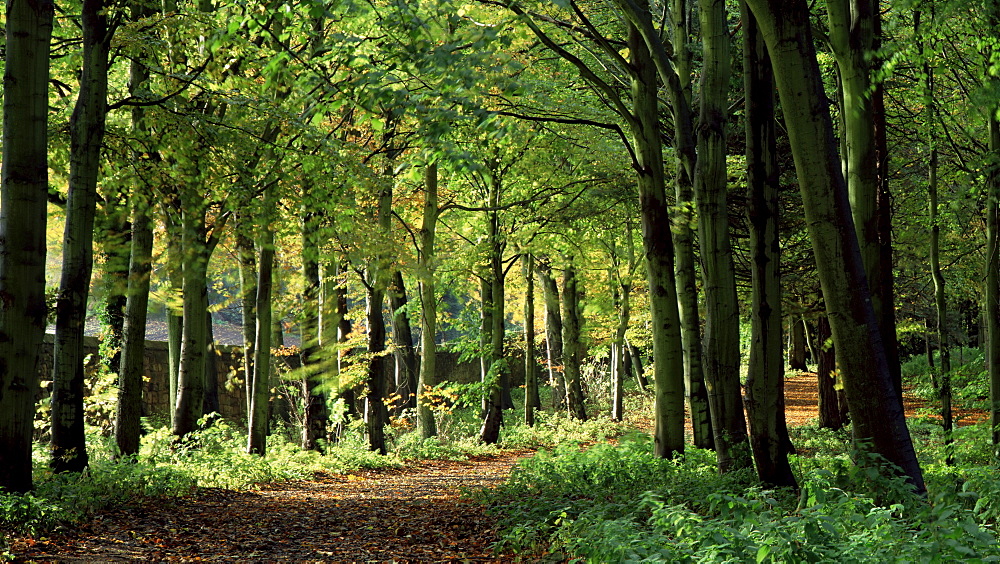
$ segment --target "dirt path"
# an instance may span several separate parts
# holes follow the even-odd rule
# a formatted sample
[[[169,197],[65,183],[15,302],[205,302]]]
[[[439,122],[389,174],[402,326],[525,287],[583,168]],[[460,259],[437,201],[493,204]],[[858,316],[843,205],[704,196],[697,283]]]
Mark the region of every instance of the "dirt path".
[[[17,562],[202,561],[251,562],[291,561],[304,562],[510,562],[513,555],[492,555],[493,523],[479,507],[459,499],[460,488],[493,485],[507,478],[512,466],[528,452],[507,452],[462,462],[423,461],[399,470],[362,471],[343,476],[323,476],[313,481],[272,484],[257,492],[238,492],[207,488],[188,498],[149,501],[140,507],[101,514],[71,531],[38,538],[16,539],[12,546]],[[815,374],[806,373],[785,380],[787,419],[790,426],[815,424],[817,395]],[[911,417],[924,403],[907,396],[906,414]],[[972,422],[975,418],[967,415],[961,423]]]
[[[313,481],[271,485],[258,492],[236,492],[218,489],[201,490],[195,496],[169,501],[152,501],[140,507],[103,514],[71,532],[34,539],[17,539],[12,546],[17,562],[200,561],[252,562],[277,561],[312,562],[451,562],[483,562],[510,561],[512,557],[490,554],[493,522],[477,506],[459,499],[460,487],[489,486],[505,479],[514,463],[527,452],[476,458],[467,462],[431,461],[416,463],[402,470],[363,471],[343,476],[326,476]]]

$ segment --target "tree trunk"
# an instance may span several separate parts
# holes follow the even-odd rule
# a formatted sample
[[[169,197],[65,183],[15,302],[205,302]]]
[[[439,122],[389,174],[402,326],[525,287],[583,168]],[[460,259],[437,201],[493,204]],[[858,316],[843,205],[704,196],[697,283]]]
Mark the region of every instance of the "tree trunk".
[[[170,210],[165,210],[167,259],[168,280],[171,290],[171,296],[166,305],[166,318],[168,337],[168,371],[170,411],[172,419],[177,403],[178,379],[181,355],[181,348],[183,328],[183,305],[178,307],[176,301],[183,301],[183,273],[184,257],[182,227],[177,227],[171,220]]]
[[[530,253],[523,253],[522,258],[522,266],[525,283],[524,324],[525,352],[525,424],[532,428],[535,423],[535,410],[541,408],[538,384],[538,365],[535,358],[535,319],[534,296],[534,259]]]
[[[386,331],[382,308],[384,301],[384,291],[370,285],[367,294],[367,303],[368,341],[367,351],[370,356],[367,373],[366,419],[369,442],[369,449],[383,455],[387,453],[384,428],[388,423],[388,412],[383,401],[385,397],[386,367],[385,347]]]
[[[437,430],[433,412],[430,405],[424,401],[420,401],[420,395],[436,386],[436,333],[437,303],[435,274],[436,262],[435,239],[438,214],[438,169],[436,161],[425,165],[424,176],[425,199],[421,229],[421,250],[418,260],[418,273],[420,280],[421,318],[421,357],[416,391],[418,425],[423,439],[437,435]]]
[[[413,337],[410,320],[406,310],[408,302],[402,272],[398,269],[394,269],[388,295],[389,302],[392,313],[391,323],[395,348],[396,372],[397,377],[395,393],[400,396],[399,408],[412,408],[416,406],[417,381],[419,370],[419,360],[413,342]]]
[[[698,226],[706,313],[704,344],[705,376],[713,424],[715,445],[720,471],[728,471],[751,467],[752,463],[740,386],[739,310],[736,294],[735,273],[732,258],[727,200],[726,131],[729,83],[729,41],[724,0],[702,0],[699,4],[703,51],[703,70],[701,80],[701,111],[698,126],[697,148],[698,156],[695,172],[695,192],[699,216]]]
[[[126,296],[125,315],[115,423],[115,436],[119,455],[126,457],[138,454],[140,445],[142,405],[142,379],[144,371],[145,341],[154,237],[153,225],[148,212],[151,203],[136,191],[131,200],[131,245]],[[135,96],[149,78],[149,69],[141,62],[133,61],[130,68],[129,93]],[[146,139],[148,135],[144,118],[144,108],[138,106],[132,109],[132,130],[141,139]],[[133,6],[133,18],[137,20],[153,15],[154,10],[145,6]]]
[[[629,26],[628,44],[632,65],[635,71],[632,82],[634,120],[630,125],[636,151],[643,238],[651,310],[655,380],[654,421],[654,451],[657,456],[668,457],[684,452],[684,384],[683,355],[674,268],[673,243],[670,228],[670,215],[666,200],[662,152],[659,127],[656,72],[649,48],[634,23]],[[642,2],[643,7],[648,9],[648,3]]]
[[[251,227],[243,214],[237,214],[237,221],[235,238],[237,254],[239,262],[242,325],[245,391],[247,413],[249,417],[253,395],[252,389],[254,348],[256,336],[256,315],[257,271],[255,252],[253,242],[249,235]]]
[[[108,64],[111,37],[108,28],[103,0],[84,0],[81,13],[83,32],[83,64],[78,97],[70,123],[71,139],[70,176],[64,236],[62,273],[57,304],[56,336],[54,349],[51,445],[51,466],[55,472],[81,472],[88,464],[84,426],[84,355],[83,344],[85,320],[93,265],[93,238],[101,148],[103,141],[107,108]]]
[[[844,164],[852,216],[871,296],[873,310],[878,324],[895,391],[901,403],[901,384],[899,374],[894,314],[885,314],[886,300],[893,301],[892,287],[884,288],[882,284],[893,279],[882,272],[885,268],[891,269],[891,245],[884,245],[879,241],[885,226],[880,227],[880,221],[888,224],[891,211],[878,206],[888,204],[887,189],[887,176],[882,172],[885,155],[877,153],[876,119],[882,120],[884,129],[884,113],[877,117],[873,97],[872,78],[879,12],[877,0],[831,0],[828,4],[831,44],[837,61],[843,94],[842,124],[845,151]]]
[[[545,312],[546,351],[550,386],[552,386],[553,408],[557,410],[561,409],[565,406],[566,396],[563,374],[563,347],[562,336],[563,324],[560,309],[560,299],[557,281],[551,274],[551,266],[538,261],[536,270],[543,293]]]
[[[316,367],[321,340],[320,331],[321,315],[320,292],[321,284],[319,266],[320,245],[318,240],[319,222],[318,214],[303,209],[302,229],[301,236],[303,248],[302,253],[302,269],[304,286],[302,301],[303,309],[300,323],[301,341],[300,360],[303,374],[300,381],[300,395],[302,403],[302,428],[300,445],[303,450],[320,450],[319,440],[325,437],[328,418],[325,394],[317,389]]]
[[[638,348],[631,344],[626,338],[626,346],[629,356],[629,361],[636,375],[637,382],[640,390],[645,391],[647,390],[649,385],[645,375],[642,356]]]
[[[48,178],[47,147],[49,52],[54,6],[50,0],[39,0],[32,2],[11,2],[7,4],[3,107],[2,182],[0,190],[0,292],[6,298],[0,302],[0,487],[11,492],[26,492],[32,488],[32,439],[38,378],[37,369],[41,345],[46,326],[45,271]]]
[[[850,408],[856,442],[860,448],[872,450],[896,466],[918,492],[925,492],[922,474],[894,385],[875,316],[855,231],[849,228],[853,223],[846,187],[840,169],[832,123],[812,40],[808,8],[803,0],[748,0],[770,52],[782,54],[771,59],[795,161],[805,214],[835,344],[840,351],[851,351],[838,359]]]
[[[800,316],[796,315],[790,315],[789,321],[791,336],[791,343],[789,359],[789,368],[792,370],[807,371],[806,354],[806,344],[805,327]]]
[[[182,216],[184,262],[183,283],[183,324],[177,384],[177,397],[172,422],[172,433],[181,437],[196,429],[198,421],[203,414],[208,338],[206,310],[208,306],[207,291],[207,270],[210,253],[206,241],[205,204],[202,200],[202,194],[191,191]]]
[[[270,390],[270,358],[272,331],[272,310],[271,306],[272,296],[274,252],[274,232],[266,225],[262,230],[260,247],[257,292],[255,300],[256,323],[251,402],[249,416],[247,453],[265,456],[268,429]]]
[[[826,316],[821,316],[817,323],[817,329],[819,345],[817,364],[818,392],[818,411],[819,427],[840,430],[846,423],[845,415],[841,407],[840,395],[837,389],[837,378],[835,374],[836,362],[835,350],[831,340],[830,324]]]
[[[221,410],[218,387],[218,370],[217,363],[218,353],[215,346],[214,327],[213,315],[210,310],[206,310],[206,331],[207,335],[206,342],[205,390],[203,409],[203,414],[220,413]]]
[[[491,286],[489,294],[490,299],[489,316],[490,321],[488,357],[488,371],[484,376],[486,384],[484,421],[480,431],[480,440],[486,444],[496,444],[499,440],[500,429],[503,424],[503,409],[512,404],[509,397],[509,368],[504,357],[505,302],[504,273],[502,255],[505,245],[500,232],[498,207],[500,196],[499,180],[494,173],[491,177],[488,201],[488,223],[489,227],[488,238],[490,254],[489,275],[488,280]],[[488,309],[484,303],[484,318]]]
[[[563,280],[562,302],[563,306],[562,316],[563,322],[563,361],[568,400],[568,409],[570,416],[584,422],[587,418],[581,382],[580,355],[581,341],[581,327],[579,307],[579,297],[575,267],[570,263],[564,271]],[[569,256],[568,261],[573,260]]]
[[[746,406],[749,417],[750,441],[758,476],[762,483],[774,486],[796,486],[796,481],[788,460],[786,427],[783,397],[784,370],[779,257],[780,247],[778,228],[779,204],[779,174],[775,139],[774,86],[768,51],[758,33],[756,22],[745,3],[741,3],[744,39],[744,69],[747,160],[751,267],[751,331]]]
[[[140,443],[140,418],[142,414],[142,394],[144,366],[145,340],[154,236],[152,223],[145,210],[148,205],[144,198],[135,195],[133,200],[131,254],[129,270],[126,310],[115,427],[116,444],[121,455],[126,456],[138,454]]]

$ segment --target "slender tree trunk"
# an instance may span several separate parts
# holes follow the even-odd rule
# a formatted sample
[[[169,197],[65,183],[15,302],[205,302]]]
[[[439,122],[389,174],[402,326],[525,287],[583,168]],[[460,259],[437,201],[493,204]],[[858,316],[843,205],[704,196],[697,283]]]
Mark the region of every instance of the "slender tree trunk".
[[[987,229],[985,306],[986,332],[987,368],[990,378],[990,420],[995,457],[1000,461],[1000,235],[1000,165],[997,157],[1000,157],[1000,123],[995,116],[999,107],[993,106],[988,113],[989,141],[989,152],[995,158],[987,177],[987,188],[986,225]],[[995,30],[1000,29],[1000,1],[990,0],[987,3],[989,23],[988,29]],[[992,81],[995,85],[1000,79],[993,77]],[[997,55],[997,48],[992,51]]]
[[[748,440],[740,386],[739,310],[736,294],[735,273],[732,258],[727,200],[726,131],[729,83],[729,39],[724,0],[702,0],[699,4],[703,51],[703,65],[701,91],[701,111],[698,126],[698,157],[695,171],[695,192],[699,215],[699,239],[706,310],[705,339],[705,376],[713,424],[715,446],[720,470],[724,472],[751,467],[752,461]]]
[[[396,392],[401,398],[399,408],[412,408],[416,406],[417,381],[419,370],[419,360],[413,342],[413,336],[409,316],[406,310],[408,302],[402,272],[398,269],[394,269],[388,295],[389,302],[392,313],[391,319],[397,371]]]
[[[120,193],[112,197],[106,197],[103,202],[104,214],[96,218],[103,240],[98,241],[98,252],[102,262],[102,284],[104,294],[103,319],[106,325],[102,340],[102,349],[110,352],[110,356],[101,359],[109,371],[114,374],[120,374],[120,370],[124,333],[125,314],[130,256],[130,246],[131,229],[128,216],[129,208],[125,202],[128,197],[127,193]]]
[[[148,212],[151,203],[137,191],[131,198],[131,243],[120,371],[115,423],[115,436],[119,454],[126,457],[138,454],[141,434],[143,360],[145,355],[145,341],[154,237],[153,225]],[[134,97],[149,78],[149,68],[139,61],[133,61],[130,68],[129,91]],[[142,139],[146,139],[148,135],[144,118],[144,108],[138,106],[132,109],[132,131]],[[133,19],[138,20],[152,15],[156,12],[151,7],[133,6]]]
[[[581,346],[581,324],[580,320],[578,283],[574,266],[569,264],[564,271],[563,280],[562,300],[563,308],[562,314],[563,322],[563,358],[568,399],[568,407],[570,416],[584,422],[587,418],[581,382],[580,352]],[[572,258],[567,258],[571,263]]]
[[[534,290],[534,259],[530,253],[524,253],[522,257],[522,266],[525,283],[524,323],[525,353],[525,424],[532,428],[535,423],[535,410],[541,408],[538,383],[538,365],[535,358],[535,323]]]
[[[274,253],[274,233],[268,226],[262,228],[260,248],[256,301],[255,357],[253,364],[252,388],[247,453],[265,456],[268,429],[270,390],[270,357],[272,333],[272,310],[271,306],[272,296]]]
[[[672,226],[676,256],[675,271],[684,362],[685,398],[691,418],[694,445],[700,448],[715,449],[708,395],[704,377],[702,342],[695,250],[694,219],[694,190],[692,174],[695,166],[694,147],[685,150],[685,144],[692,145],[694,136],[689,119],[677,119],[679,113],[675,107],[675,142],[677,153],[674,180],[676,203]],[[672,94],[674,98],[683,98],[686,105],[691,103],[691,53],[688,47],[690,31],[689,12],[691,7],[686,0],[671,0],[672,35],[675,48],[675,59],[681,92]]]
[[[805,213],[827,310],[836,346],[841,352],[851,351],[838,359],[850,408],[855,438],[859,447],[872,450],[896,466],[918,492],[925,491],[922,474],[894,385],[874,312],[856,233],[847,227],[853,224],[845,183],[841,174],[832,123],[812,40],[808,8],[803,0],[748,0],[770,53],[782,54],[771,59],[795,161]]]
[[[317,389],[317,380],[315,370],[317,364],[321,339],[320,331],[321,315],[320,292],[321,284],[319,264],[319,217],[314,213],[303,209],[302,229],[301,236],[303,248],[302,255],[302,269],[304,284],[302,317],[300,322],[301,340],[301,350],[300,357],[303,375],[300,381],[300,395],[302,403],[302,428],[300,445],[303,450],[320,450],[319,440],[325,437],[328,418],[325,394]]]
[[[481,381],[485,387],[489,381],[492,362],[491,358],[494,302],[492,297],[493,287],[492,280],[488,277],[492,276],[492,271],[487,271],[480,279],[481,310],[480,343],[480,357]],[[484,393],[482,404],[482,410],[484,417],[488,409],[489,401],[489,393]]]
[[[177,397],[172,422],[172,433],[181,437],[196,429],[198,420],[203,414],[208,338],[206,310],[208,306],[207,291],[207,270],[210,253],[206,240],[205,205],[200,194],[194,194],[193,190],[183,213],[183,247],[185,259],[183,277],[183,323],[179,366],[177,381]]]
[[[367,351],[371,357],[368,364],[367,385],[368,389],[365,406],[369,449],[384,455],[387,451],[384,428],[388,423],[388,411],[383,401],[385,397],[386,369],[385,345],[386,331],[382,308],[384,301],[384,291],[370,285],[367,297],[368,346]]]
[[[171,419],[176,408],[177,400],[178,379],[180,363],[183,326],[183,306],[178,307],[176,301],[183,301],[183,273],[184,267],[182,234],[175,225],[171,225],[170,214],[167,210],[164,215],[166,220],[168,279],[171,290],[171,298],[166,305],[166,318],[168,337],[168,367],[169,395]]]
[[[418,275],[420,279],[421,314],[421,356],[416,392],[418,425],[423,439],[437,435],[437,430],[433,412],[429,404],[419,400],[421,395],[436,385],[436,333],[437,303],[435,274],[436,262],[435,239],[438,214],[438,167],[436,161],[426,164],[424,172],[424,182],[425,194],[423,215],[420,233],[421,239],[421,250],[418,260]]]
[[[751,265],[751,336],[747,382],[747,410],[749,417],[750,441],[758,476],[764,484],[795,487],[796,481],[788,460],[786,427],[783,399],[784,370],[779,257],[780,249],[778,229],[779,201],[779,175],[775,134],[774,103],[774,86],[768,51],[758,32],[756,22],[745,3],[741,3],[744,39],[744,70],[748,183]]]
[[[49,53],[54,7],[50,0],[7,3],[3,109],[2,180],[0,192],[0,292],[6,298],[0,302],[0,487],[11,492],[25,492],[32,489],[32,438],[38,380],[37,368],[41,345],[46,326],[45,268],[48,177],[47,148]]]
[[[674,267],[674,257],[669,212],[666,200],[662,152],[659,127],[656,72],[649,48],[635,25],[630,25],[628,39],[631,63],[635,71],[632,82],[634,120],[631,125],[637,156],[638,182],[651,311],[655,378],[654,423],[654,451],[657,456],[668,457],[684,452],[684,385],[683,354]],[[648,2],[642,5],[648,10]]]
[[[837,378],[835,374],[836,362],[835,351],[831,339],[830,325],[827,317],[821,316],[817,323],[817,329],[819,345],[819,353],[817,361],[818,395],[818,411],[819,427],[835,430],[841,429],[846,423],[837,388]]]
[[[108,27],[103,0],[84,0],[81,15],[84,38],[83,47],[83,66],[78,97],[70,123],[71,137],[70,176],[64,236],[62,274],[57,305],[56,336],[54,349],[51,441],[52,455],[51,466],[55,472],[81,472],[88,464],[84,426],[84,354],[83,343],[86,312],[93,265],[93,238],[101,148],[103,141],[107,108],[108,64],[111,36]]]
[[[242,214],[238,214],[235,234],[237,255],[239,262],[241,305],[245,389],[246,407],[248,419],[253,395],[252,389],[253,371],[254,346],[256,337],[256,318],[257,266],[253,242],[247,233],[251,228]]]
[[[490,296],[491,303],[488,357],[489,367],[486,376],[485,412],[479,440],[487,444],[496,444],[499,440],[499,433],[503,423],[503,411],[509,400],[509,370],[504,357],[505,316],[504,273],[502,255],[505,246],[500,231],[498,206],[499,208],[500,188],[498,178],[494,174],[491,178],[488,205],[492,211],[488,212],[490,260],[489,270]]]
[[[637,347],[633,345],[626,339],[626,346],[629,356],[630,363],[635,371],[638,385],[641,391],[646,391],[649,385],[645,375],[642,358],[641,354]]]
[[[140,444],[140,419],[142,412],[143,363],[145,351],[145,340],[154,236],[151,221],[145,210],[148,205],[144,198],[137,195],[133,197],[131,252],[124,332],[115,427],[116,442],[121,456],[137,455]]]
[[[552,387],[553,409],[562,409],[566,402],[563,372],[563,365],[562,318],[560,310],[560,299],[557,281],[551,274],[551,269],[549,265],[538,262],[535,270],[542,288],[545,308],[546,351],[550,386]]]

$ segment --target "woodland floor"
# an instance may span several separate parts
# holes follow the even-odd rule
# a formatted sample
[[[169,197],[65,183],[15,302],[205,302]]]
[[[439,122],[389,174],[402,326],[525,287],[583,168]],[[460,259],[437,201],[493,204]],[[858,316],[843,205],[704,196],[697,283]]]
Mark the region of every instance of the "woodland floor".
[[[359,471],[346,475],[324,475],[312,480],[268,485],[256,492],[238,492],[219,489],[202,489],[190,497],[150,501],[137,507],[103,513],[71,530],[41,537],[14,539],[11,546],[17,562],[202,561],[253,562],[282,561],[315,562],[510,562],[515,555],[493,554],[489,547],[495,539],[492,520],[476,505],[460,499],[460,488],[492,486],[505,479],[516,462],[530,452],[508,452],[461,462],[423,461],[398,470]],[[809,373],[786,380],[786,412],[789,426],[805,425],[816,418],[816,376]],[[922,404],[907,397],[907,415],[913,415]]]

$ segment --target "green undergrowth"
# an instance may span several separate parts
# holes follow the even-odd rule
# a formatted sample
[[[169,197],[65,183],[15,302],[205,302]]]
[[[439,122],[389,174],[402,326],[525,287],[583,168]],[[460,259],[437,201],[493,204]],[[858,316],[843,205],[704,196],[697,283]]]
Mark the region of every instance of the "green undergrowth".
[[[844,451],[844,433],[798,431],[817,455],[792,457],[801,489],[762,489],[751,474],[717,474],[714,453],[692,448],[676,461],[653,457],[650,439],[644,435],[627,435],[618,445],[600,444],[587,449],[564,445],[521,462],[507,483],[496,489],[472,494],[497,517],[502,534],[496,549],[521,555],[524,561],[633,562],[1000,562],[1000,546],[993,531],[1000,511],[1000,480],[994,467],[970,465],[963,467],[947,466],[932,453],[922,453],[929,491],[927,499],[909,494],[905,484],[853,464]],[[896,503],[879,504],[869,491]]]

